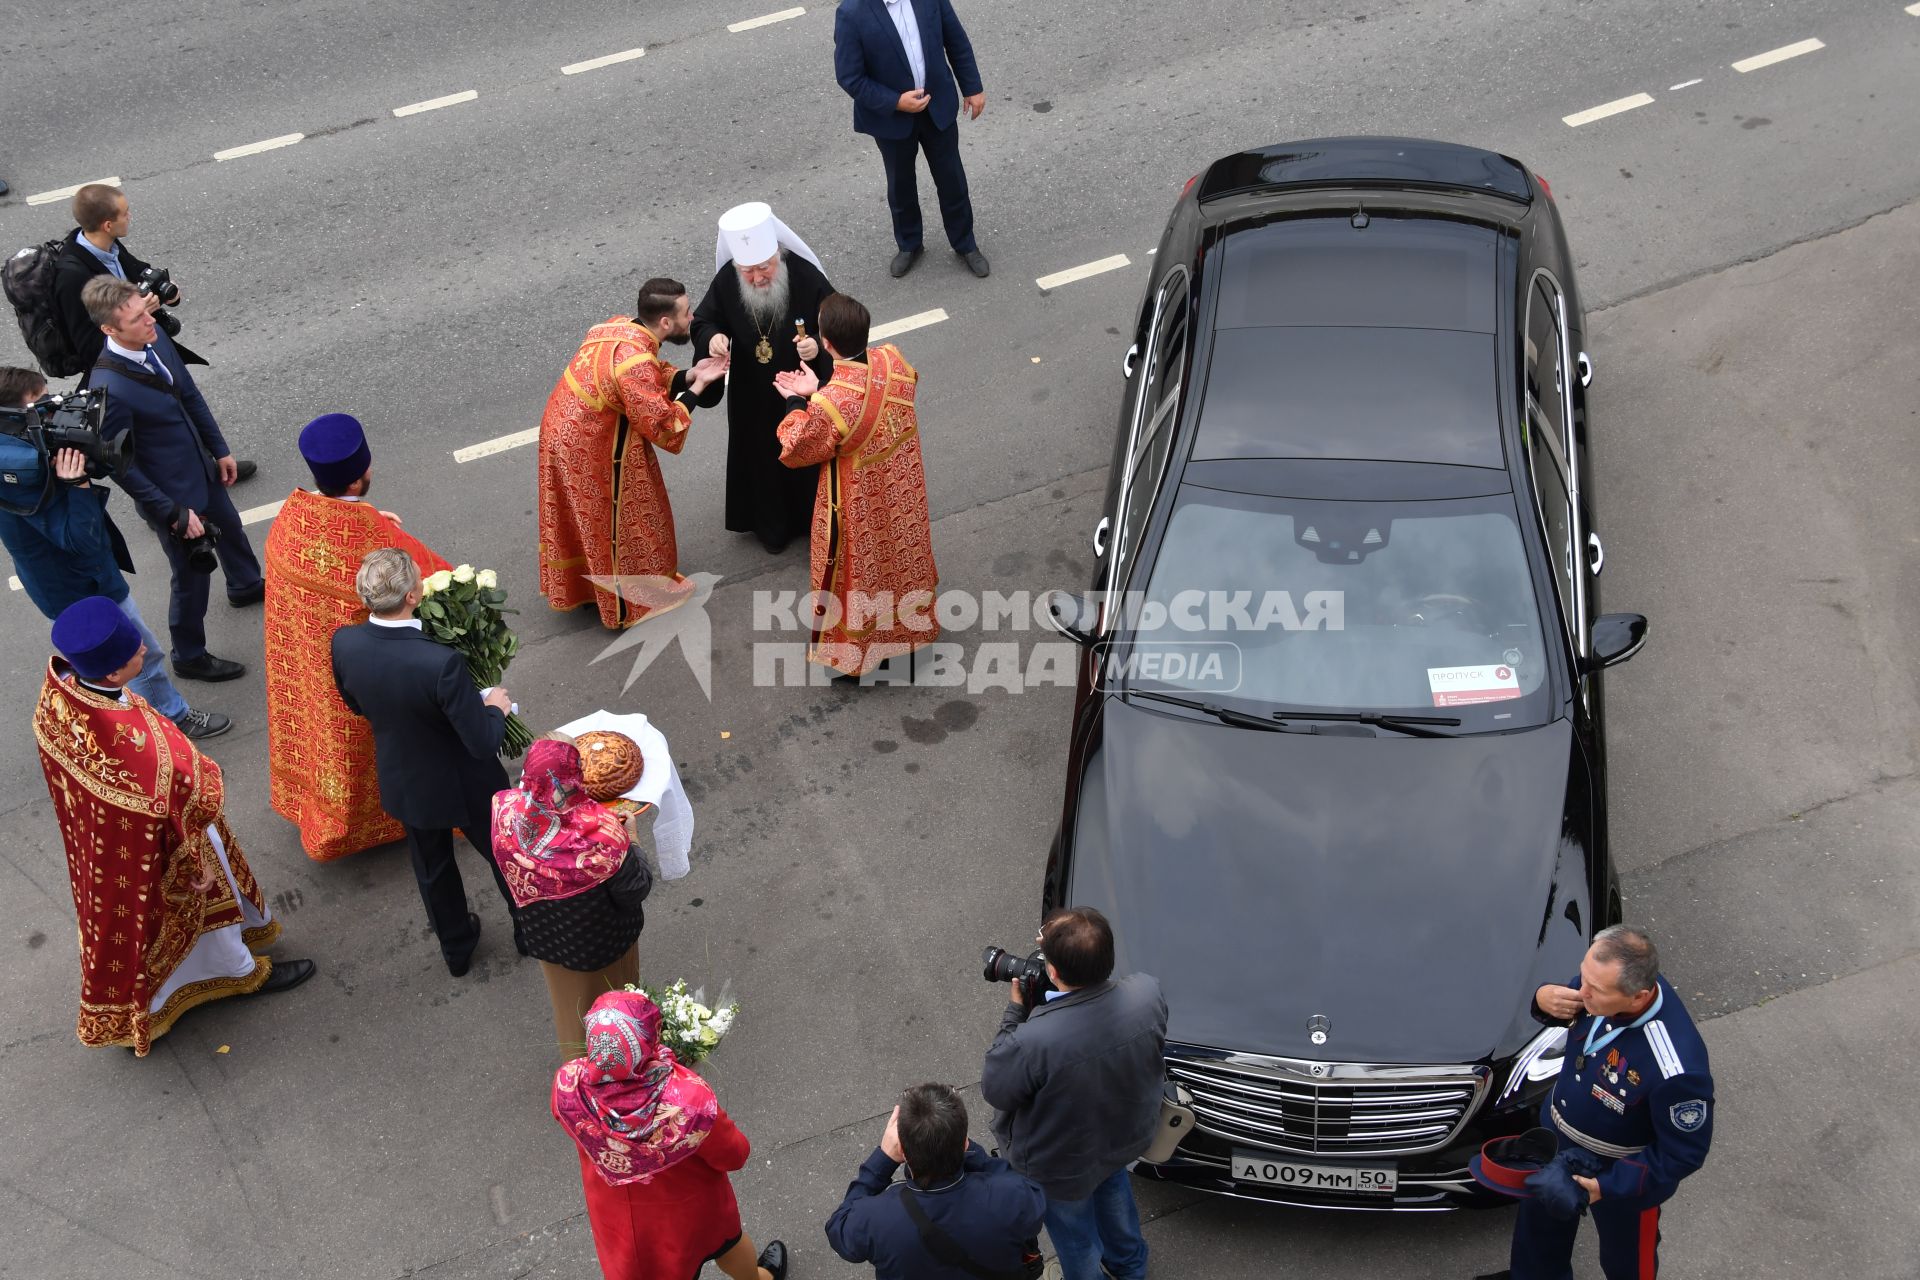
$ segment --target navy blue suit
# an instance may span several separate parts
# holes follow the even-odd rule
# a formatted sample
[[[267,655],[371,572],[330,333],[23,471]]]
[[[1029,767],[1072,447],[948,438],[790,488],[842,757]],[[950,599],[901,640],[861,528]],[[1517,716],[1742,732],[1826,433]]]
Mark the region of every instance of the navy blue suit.
[[[1013,1170],[1006,1160],[988,1156],[978,1143],[969,1142],[960,1175],[932,1189],[914,1189],[926,1218],[982,1268],[1017,1274],[1030,1250],[1037,1253],[1037,1239],[1046,1206],[1046,1195],[1038,1185]],[[877,1148],[866,1160],[825,1229],[833,1250],[848,1262],[873,1264],[876,1280],[969,1280],[974,1273],[943,1263],[931,1254],[904,1204],[905,1184],[893,1181],[901,1166]]]
[[[133,431],[133,461],[118,481],[160,540],[173,572],[169,620],[174,661],[191,660],[206,654],[204,622],[211,578],[188,567],[184,542],[175,533],[189,510],[220,529],[215,547],[231,598],[253,591],[263,582],[263,574],[225,487],[220,483],[215,460],[231,452],[177,349],[164,332],[156,332],[153,350],[172,376],[171,385],[145,367],[103,349],[89,382],[109,392],[103,432],[109,438]]]
[[[902,251],[922,248],[922,224],[917,191],[917,153],[924,148],[940,200],[944,225],[952,248],[964,254],[976,249],[966,177],[960,157],[957,124],[961,97],[984,92],[971,44],[949,0],[910,0],[920,37],[929,105],[921,113],[899,111],[898,98],[915,87],[908,54],[883,0],[841,0],[835,19],[835,72],[838,83],[854,101],[854,130],[874,137],[882,154],[897,245]]]

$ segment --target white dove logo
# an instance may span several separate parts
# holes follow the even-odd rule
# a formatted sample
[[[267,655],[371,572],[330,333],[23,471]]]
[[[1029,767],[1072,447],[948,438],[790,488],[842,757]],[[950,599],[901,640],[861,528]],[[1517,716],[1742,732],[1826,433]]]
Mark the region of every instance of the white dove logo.
[[[590,583],[615,593],[634,606],[650,611],[647,617],[627,629],[591,660],[592,664],[639,645],[621,692],[625,693],[654,660],[677,639],[684,656],[705,697],[711,702],[711,626],[705,607],[721,576],[697,571],[678,579],[657,575],[587,576]]]

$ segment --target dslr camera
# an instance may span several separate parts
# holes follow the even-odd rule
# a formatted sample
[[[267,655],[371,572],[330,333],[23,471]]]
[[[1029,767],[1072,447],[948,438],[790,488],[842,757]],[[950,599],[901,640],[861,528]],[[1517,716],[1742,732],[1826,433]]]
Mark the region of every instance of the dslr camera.
[[[1048,976],[1043,951],[1038,949],[1023,957],[997,946],[986,946],[982,952],[983,979],[991,983],[1018,981],[1024,1005],[1030,1010],[1036,1007],[1044,1000],[1045,994],[1056,989]]]
[[[221,536],[221,529],[202,513],[201,520],[203,532],[199,537],[189,538],[185,536],[184,525],[175,527],[174,536],[180,539],[185,549],[188,570],[198,574],[211,575],[219,566],[215,548]]]
[[[131,455],[131,431],[108,440],[101,434],[108,395],[105,388],[91,387],[79,392],[48,395],[28,407],[0,406],[0,508],[19,514],[35,514],[46,504],[55,483],[53,456],[61,449],[76,449],[86,460],[85,476],[94,480],[123,475]]]
[[[157,296],[164,306],[154,314],[156,324],[171,337],[178,334],[181,326],[179,320],[163,308],[175,303],[179,297],[179,287],[172,281],[169,269],[149,266],[140,275],[135,282],[142,297]]]

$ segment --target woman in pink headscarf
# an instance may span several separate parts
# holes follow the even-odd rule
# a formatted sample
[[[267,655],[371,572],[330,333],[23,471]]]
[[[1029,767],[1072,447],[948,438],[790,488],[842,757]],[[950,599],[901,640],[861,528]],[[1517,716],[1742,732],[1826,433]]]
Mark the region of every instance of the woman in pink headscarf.
[[[661,1012],[643,992],[612,991],[596,1000],[585,1020],[586,1053],[556,1072],[551,1111],[579,1147],[584,1192],[597,1253],[606,1280],[691,1280],[711,1260],[732,1280],[785,1280],[788,1264],[786,1246],[776,1239],[757,1255],[744,1231],[728,1174],[744,1166],[751,1150],[704,1080],[680,1064],[659,1039]]]
[[[492,850],[513,901],[522,948],[542,964],[554,1013],[556,1038],[568,1058],[582,1045],[584,1015],[599,995],[638,982],[637,939],[644,926],[643,902],[652,887],[652,875],[629,830],[612,811],[584,793],[579,752],[569,739],[547,738],[531,745],[519,785],[494,796]]]

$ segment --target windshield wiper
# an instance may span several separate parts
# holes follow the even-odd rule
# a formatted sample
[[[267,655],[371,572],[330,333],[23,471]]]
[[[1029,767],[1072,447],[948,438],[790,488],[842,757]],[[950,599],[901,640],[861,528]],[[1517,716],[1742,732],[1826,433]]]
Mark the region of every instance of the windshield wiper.
[[[1455,735],[1428,726],[1458,726],[1462,721],[1456,717],[1413,716],[1371,713],[1304,711],[1278,711],[1273,713],[1275,718],[1283,723],[1292,718],[1350,722],[1395,730],[1414,737],[1447,738]]]
[[[1147,690],[1129,689],[1126,695],[1159,701],[1195,710],[1214,717],[1223,723],[1240,727],[1272,732],[1303,733],[1311,730],[1291,727],[1275,717],[1262,717],[1201,701]]]

